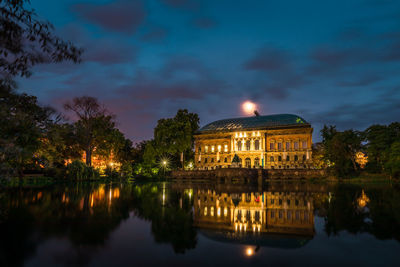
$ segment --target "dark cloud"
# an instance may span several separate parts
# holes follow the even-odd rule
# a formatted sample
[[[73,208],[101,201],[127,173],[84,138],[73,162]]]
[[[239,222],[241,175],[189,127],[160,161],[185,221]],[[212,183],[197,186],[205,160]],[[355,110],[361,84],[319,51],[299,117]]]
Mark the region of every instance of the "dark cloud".
[[[269,72],[274,70],[274,72],[288,70],[286,69],[291,68],[291,61],[289,56],[287,52],[283,50],[275,48],[268,47],[264,47],[256,52],[254,56],[251,58],[244,64],[244,68],[248,70],[257,70]]]
[[[166,38],[168,34],[168,30],[163,27],[159,26],[155,27],[149,27],[145,32],[140,38],[142,41],[149,42],[158,42],[162,41]]]
[[[136,58],[137,52],[137,48],[134,46],[118,40],[102,40],[94,42],[86,48],[86,51],[83,56],[83,61],[100,63],[101,64],[107,65],[121,63],[134,62]]]
[[[105,4],[91,4],[93,3],[76,4],[72,6],[72,11],[82,18],[105,29],[128,34],[134,33],[144,20],[146,14],[143,3],[139,1],[121,0]]]
[[[202,17],[200,18],[196,18],[193,22],[194,26],[205,29],[213,28],[217,26],[217,24],[216,20],[210,17]]]
[[[168,6],[173,8],[186,9],[191,10],[198,11],[201,5],[201,1],[197,0],[161,0],[161,2]]]
[[[245,70],[255,71],[258,75],[254,82],[257,89],[253,89],[255,96],[266,95],[276,99],[283,100],[289,96],[289,91],[297,89],[305,84],[305,79],[294,66],[294,56],[289,54],[287,51],[273,47],[264,47],[256,52],[249,60],[245,62],[243,66]]]

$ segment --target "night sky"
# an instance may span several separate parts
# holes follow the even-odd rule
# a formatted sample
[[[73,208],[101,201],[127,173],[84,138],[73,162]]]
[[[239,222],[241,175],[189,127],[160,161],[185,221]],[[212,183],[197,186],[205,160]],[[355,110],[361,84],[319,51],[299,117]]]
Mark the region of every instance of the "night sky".
[[[341,130],[350,128],[362,130],[374,123],[386,124],[400,119],[400,0],[328,0],[276,1],[190,0],[86,1],[58,0],[38,1],[32,0],[32,6],[41,17],[53,23],[59,36],[72,41],[86,50],[81,64],[66,63],[36,66],[30,78],[18,80],[20,90],[37,96],[42,104],[50,105],[62,111],[62,104],[73,97],[87,95],[99,98],[117,117],[119,129],[135,142],[151,138],[158,118],[172,117],[180,107],[199,114],[201,127],[214,120],[242,116],[240,105],[245,99],[256,102],[261,115],[281,113],[293,113],[301,116],[314,126],[314,141],[320,140],[319,131],[323,124],[335,124]]]

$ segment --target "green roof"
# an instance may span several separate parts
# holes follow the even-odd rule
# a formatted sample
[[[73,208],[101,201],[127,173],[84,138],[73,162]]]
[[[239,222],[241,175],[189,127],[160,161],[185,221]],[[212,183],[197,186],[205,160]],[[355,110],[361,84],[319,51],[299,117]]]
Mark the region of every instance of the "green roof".
[[[219,131],[249,130],[257,129],[261,129],[276,128],[290,126],[309,126],[311,125],[298,115],[290,114],[275,114],[277,115],[257,116],[236,118],[220,120],[210,123],[201,128],[198,132],[201,133]]]

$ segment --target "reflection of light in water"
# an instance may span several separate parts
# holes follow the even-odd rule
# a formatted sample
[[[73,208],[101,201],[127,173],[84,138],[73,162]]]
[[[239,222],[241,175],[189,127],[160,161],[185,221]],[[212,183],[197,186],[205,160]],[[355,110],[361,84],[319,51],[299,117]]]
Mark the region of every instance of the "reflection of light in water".
[[[245,255],[250,257],[251,256],[255,255],[254,254],[254,250],[251,248],[249,247],[245,249]]]
[[[165,188],[163,188],[162,199],[162,204],[165,205]]]

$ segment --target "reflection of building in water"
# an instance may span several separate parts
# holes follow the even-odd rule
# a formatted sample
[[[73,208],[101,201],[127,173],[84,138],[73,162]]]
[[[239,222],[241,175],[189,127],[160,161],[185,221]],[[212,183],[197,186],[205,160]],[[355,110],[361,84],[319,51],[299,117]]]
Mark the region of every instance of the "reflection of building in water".
[[[208,190],[198,190],[194,197],[194,221],[195,225],[201,228],[208,228],[234,231],[238,233],[270,233],[300,235],[314,235],[314,230],[313,206],[311,195],[306,193],[279,193],[273,192],[233,194],[223,193],[218,194],[214,191]]]

